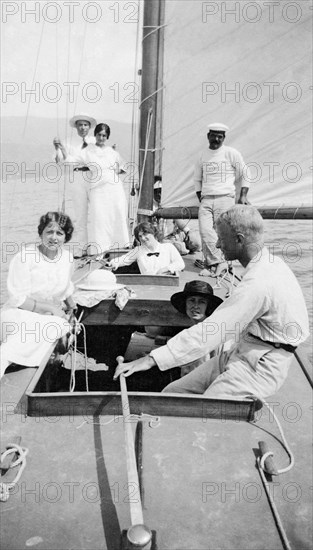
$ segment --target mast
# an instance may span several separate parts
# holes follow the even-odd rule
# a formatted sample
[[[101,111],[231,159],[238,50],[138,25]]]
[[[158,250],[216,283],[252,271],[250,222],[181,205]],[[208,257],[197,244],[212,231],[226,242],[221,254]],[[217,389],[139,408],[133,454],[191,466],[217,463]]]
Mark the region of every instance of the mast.
[[[151,216],[153,209],[153,190],[155,170],[155,157],[157,112],[158,96],[158,85],[160,81],[159,74],[163,52],[161,36],[163,36],[163,27],[160,31],[159,27],[163,24],[162,20],[164,16],[164,0],[146,0],[144,8],[143,33],[142,66],[142,75],[140,117],[139,162],[139,168],[141,187],[139,191],[140,195],[138,209],[138,221],[142,221]],[[160,112],[158,116],[162,116]]]

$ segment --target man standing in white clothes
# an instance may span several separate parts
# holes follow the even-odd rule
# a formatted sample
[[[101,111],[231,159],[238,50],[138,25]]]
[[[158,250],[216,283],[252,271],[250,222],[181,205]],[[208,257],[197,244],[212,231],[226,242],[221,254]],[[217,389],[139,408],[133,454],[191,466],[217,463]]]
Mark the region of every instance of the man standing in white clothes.
[[[236,149],[224,145],[225,135],[229,129],[225,124],[219,123],[209,124],[207,137],[210,145],[202,154],[195,165],[194,176],[195,191],[201,204],[199,208],[199,227],[202,244],[205,271],[201,272],[200,275],[219,276],[226,266],[222,253],[216,247],[217,236],[215,230],[215,223],[219,215],[235,204],[236,186],[240,187],[239,204],[248,204],[247,197],[249,185],[249,173],[241,154]]]
[[[238,259],[245,269],[242,279],[229,298],[216,308],[210,317],[170,339],[166,345],[152,351],[148,356],[120,366],[116,369],[115,378],[123,372],[127,377],[134,372],[148,370],[156,364],[161,371],[184,365],[195,360],[203,360],[201,365],[185,376],[168,385],[163,391],[173,393],[188,393],[203,394],[208,397],[221,398],[244,397],[252,394],[263,399],[273,394],[280,388],[287,376],[289,367],[293,359],[293,352],[309,335],[308,315],[303,295],[295,276],[282,259],[272,255],[264,245],[264,231],[262,217],[254,207],[245,205],[236,205],[221,214],[217,222],[218,246],[224,253],[226,260]],[[230,351],[222,353],[207,361],[205,356],[219,346],[232,339],[236,342]]]
[[[88,215],[89,193],[90,184],[85,173],[89,169],[85,166],[75,166],[73,171],[72,192],[72,197],[75,214],[75,231],[73,239],[73,245],[75,246],[74,257],[80,257],[86,253],[88,242],[88,235],[87,231]],[[78,151],[85,148],[91,143],[95,143],[94,137],[88,135],[91,128],[96,127],[96,120],[88,115],[84,113],[74,116],[70,119],[69,123],[71,127],[76,129],[77,133],[72,135],[69,141],[64,144],[57,137],[53,141],[56,151],[55,162],[63,162],[67,155],[75,157]]]

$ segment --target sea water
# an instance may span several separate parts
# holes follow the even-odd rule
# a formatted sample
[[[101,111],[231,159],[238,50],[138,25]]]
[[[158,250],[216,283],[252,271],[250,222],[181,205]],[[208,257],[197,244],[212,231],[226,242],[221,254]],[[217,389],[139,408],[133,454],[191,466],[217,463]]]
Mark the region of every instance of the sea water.
[[[51,183],[39,183],[29,179],[24,183],[19,180],[12,180],[2,184],[1,193],[1,288],[0,302],[2,306],[7,297],[6,281],[9,264],[14,254],[18,251],[21,244],[38,240],[37,228],[40,216],[50,210],[57,210],[61,207],[64,196],[64,187],[63,182]],[[311,220],[265,220],[265,239],[266,243],[276,255],[281,256],[297,277],[303,291],[309,314],[311,332],[312,334],[313,309],[312,286],[312,248],[313,241]],[[312,336],[302,346],[303,353],[312,364]],[[73,216],[73,208],[70,196],[70,190],[66,190],[65,196],[66,213]]]

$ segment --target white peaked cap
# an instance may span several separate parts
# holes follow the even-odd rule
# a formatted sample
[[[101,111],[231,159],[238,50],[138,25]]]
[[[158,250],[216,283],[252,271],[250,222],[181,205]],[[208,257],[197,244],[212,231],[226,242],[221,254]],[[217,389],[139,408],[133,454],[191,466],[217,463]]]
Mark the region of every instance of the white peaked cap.
[[[225,132],[229,131],[229,127],[226,125],[222,123],[214,122],[216,123],[209,124],[208,126],[208,130],[210,131]]]

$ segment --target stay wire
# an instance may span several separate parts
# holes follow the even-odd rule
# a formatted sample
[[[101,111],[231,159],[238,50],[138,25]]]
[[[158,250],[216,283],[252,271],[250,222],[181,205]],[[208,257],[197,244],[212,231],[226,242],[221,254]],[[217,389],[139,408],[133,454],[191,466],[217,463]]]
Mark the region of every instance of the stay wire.
[[[67,52],[67,82],[71,81],[70,80],[70,67],[71,33],[71,24],[69,24],[68,27],[68,42],[67,47],[68,45]],[[63,195],[61,210],[62,213],[66,213],[65,212],[66,192],[68,175],[66,170],[64,170],[63,175],[64,178]],[[65,139],[67,143],[68,137],[68,131],[69,109],[69,101],[66,101],[66,120]],[[67,94],[69,93],[68,91]]]
[[[35,83],[35,79],[37,71],[38,63],[41,50],[42,43],[45,25],[45,21],[43,18],[43,20],[40,37],[39,42],[37,49],[35,64],[32,81],[31,89],[33,89]],[[27,110],[25,120],[23,131],[23,137],[25,137],[25,134],[28,120],[29,116],[31,100],[31,94],[29,94],[29,98],[27,106]]]
[[[135,109],[135,104],[133,101],[132,110],[131,135],[131,166],[135,168],[132,171],[130,185],[130,190],[129,211],[128,209],[129,218],[134,225],[135,211],[135,205],[134,203],[136,198],[135,181],[136,166],[138,163],[138,158],[136,158],[137,131],[138,119],[138,112],[137,105]],[[138,66],[139,46],[139,42],[140,16],[138,19],[136,31],[136,45],[135,49],[134,70],[134,83],[138,85],[138,89],[140,88],[138,82]]]
[[[43,37],[45,21],[43,20],[39,42],[37,49],[35,64],[32,81],[31,89],[33,89],[35,81],[40,54]],[[12,212],[13,204],[15,201],[17,180],[15,177],[12,189],[12,194],[10,202],[9,209],[8,219],[12,220]],[[24,139],[28,121],[30,109],[31,97],[30,93],[29,96],[26,114],[25,116],[23,132],[22,134]],[[5,235],[4,239],[8,238]]]
[[[58,40],[58,25],[55,25],[55,45],[56,67],[56,81],[58,84],[59,80],[59,64],[58,59],[59,61]],[[59,103],[57,100],[56,105],[56,126],[57,136],[59,139],[60,131],[60,116],[59,107]],[[60,206],[60,198],[61,194],[60,185],[60,180],[58,177],[58,187],[57,200],[58,210]]]
[[[152,108],[150,108],[148,114],[146,129],[145,147],[144,150],[144,157],[142,165],[142,170],[141,170],[139,187],[138,206],[139,204],[142,188],[143,179],[144,175],[147,156],[148,150],[149,141],[151,132],[153,115]],[[137,205],[137,209],[138,211],[138,207]]]

